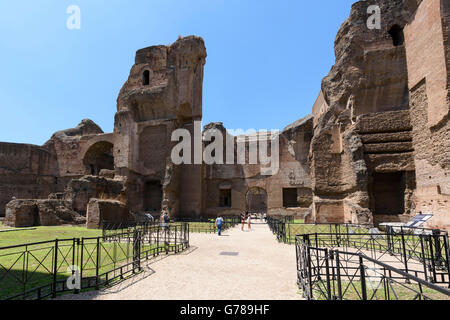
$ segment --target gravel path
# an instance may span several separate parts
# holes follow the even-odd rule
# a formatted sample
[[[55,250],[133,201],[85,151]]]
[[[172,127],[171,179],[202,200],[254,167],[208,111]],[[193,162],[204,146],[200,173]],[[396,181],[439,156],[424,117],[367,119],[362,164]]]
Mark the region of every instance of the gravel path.
[[[227,231],[220,237],[214,234],[190,234],[190,240],[191,248],[182,254],[165,256],[155,259],[145,266],[146,271],[142,274],[115,286],[101,291],[96,291],[75,295],[65,295],[60,299],[96,299],[107,300],[111,299],[130,300],[261,300],[285,300],[302,299],[296,284],[295,257],[295,247],[278,243],[266,224],[254,224],[249,232],[246,227],[244,233],[238,227]],[[222,255],[223,251],[230,255]]]

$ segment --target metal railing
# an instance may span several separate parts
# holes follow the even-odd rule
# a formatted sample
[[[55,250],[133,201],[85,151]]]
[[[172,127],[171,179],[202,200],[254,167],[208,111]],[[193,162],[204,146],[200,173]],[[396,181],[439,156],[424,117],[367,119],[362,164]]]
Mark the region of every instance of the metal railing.
[[[329,233],[342,234],[365,233],[369,234],[374,226],[370,224],[356,224],[344,223],[340,224],[334,223],[323,223],[315,224],[287,222],[285,220],[271,217],[267,217],[267,222],[271,230],[277,237],[280,242],[291,244],[295,244],[295,236],[298,235],[316,233]],[[423,228],[402,226],[398,227],[388,227],[385,228],[384,233],[396,235],[406,234],[423,235],[439,235],[448,236],[448,232],[436,229]]]
[[[131,230],[136,227],[143,229],[148,228],[154,226],[160,226],[159,221],[150,222],[146,222],[126,221],[118,222],[102,221],[102,232],[103,236],[113,235],[119,233],[126,232],[127,230]],[[171,226],[179,225],[185,223],[189,225],[189,232],[194,233],[217,233],[218,231],[217,227],[215,223],[215,219],[191,218],[177,218],[172,220],[169,224]],[[224,221],[222,231],[232,228],[240,223],[239,217],[231,216],[229,217],[223,217]]]
[[[337,233],[341,234],[350,233],[369,233],[373,225],[341,224],[332,223],[314,224],[289,222],[271,217],[267,217],[267,222],[270,229],[277,237],[278,241],[288,244],[294,244],[296,235],[315,233]]]
[[[290,224],[274,219],[269,219],[269,225],[279,241],[288,244],[293,244],[292,239],[296,240],[296,236],[308,235],[314,246],[355,252],[364,254],[381,261],[395,265],[401,270],[430,282],[450,285],[450,258],[449,241],[447,232],[422,228],[412,228],[404,227],[395,232],[393,228],[387,228],[387,232],[377,232],[368,225],[340,224]]]
[[[314,241],[310,235],[296,236],[297,274],[298,284],[305,298],[309,300],[430,300],[434,299],[441,300],[450,300],[450,291],[444,288],[398,268],[391,264],[383,261],[380,256],[376,258],[370,257],[360,252],[354,252],[337,249],[326,248],[314,245]]]
[[[4,247],[0,248],[0,299],[36,299],[53,298],[62,293],[69,292],[77,293],[81,290],[92,288],[98,289],[102,286],[109,285],[141,271],[141,263],[163,253],[167,254],[171,252],[177,253],[189,247],[189,224],[181,223],[177,225],[165,227],[155,226],[137,226],[132,229],[101,237],[81,238],[56,240]],[[68,278],[72,276],[73,281],[79,274],[80,286],[76,288],[72,287]]]

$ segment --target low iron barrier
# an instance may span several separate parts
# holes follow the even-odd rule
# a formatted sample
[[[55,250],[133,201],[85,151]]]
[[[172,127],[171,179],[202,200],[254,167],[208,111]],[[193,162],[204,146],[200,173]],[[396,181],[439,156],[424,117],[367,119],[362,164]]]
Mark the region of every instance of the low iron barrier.
[[[130,230],[100,237],[65,239],[58,239],[50,241],[4,247],[0,248],[0,299],[36,299],[53,298],[62,293],[70,292],[77,293],[81,290],[92,288],[98,289],[102,286],[109,285],[141,271],[141,263],[163,253],[167,254],[171,252],[177,253],[189,247],[189,224],[181,223],[177,225],[165,227],[155,226],[135,227]]]
[[[177,218],[172,220],[169,224],[171,226],[179,225],[184,223],[189,225],[189,232],[194,233],[217,233],[218,231],[217,227],[215,223],[215,219],[201,218]],[[159,221],[149,222],[144,222],[128,221],[118,222],[102,221],[102,232],[103,236],[113,235],[117,233],[121,233],[126,231],[131,230],[136,227],[143,229],[151,227],[160,225]],[[222,231],[232,228],[240,223],[239,217],[231,216],[230,217],[226,216],[227,217],[223,217],[224,221]]]
[[[396,266],[402,271],[406,272],[430,282],[440,284],[447,284],[450,288],[450,255],[448,233],[443,231],[421,228],[412,228],[404,227],[397,232],[388,227],[386,232],[375,231],[370,225],[338,224],[288,224],[275,219],[269,219],[269,225],[279,241],[284,243],[293,244],[292,239],[297,240],[296,236],[308,235],[314,247],[350,251],[363,254],[380,261],[381,257],[385,262]]]
[[[359,252],[326,248],[314,245],[314,241],[310,235],[296,236],[297,274],[298,284],[305,298],[309,300],[433,300],[450,300],[450,291],[444,288],[383,261],[380,256],[373,258]]]

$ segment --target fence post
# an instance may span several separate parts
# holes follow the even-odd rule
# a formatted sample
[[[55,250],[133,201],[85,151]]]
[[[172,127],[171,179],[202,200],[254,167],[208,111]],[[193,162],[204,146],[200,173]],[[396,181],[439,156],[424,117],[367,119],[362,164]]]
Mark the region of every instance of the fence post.
[[[421,245],[422,261],[423,266],[424,270],[424,277],[426,281],[428,281],[427,268],[426,260],[426,256],[424,247],[423,238],[423,234],[420,234],[419,236]]]
[[[135,227],[134,231],[133,240],[134,238],[133,253],[133,273],[135,273],[136,268],[139,272],[140,270],[140,250],[141,236],[141,232],[137,229]]]
[[[170,225],[168,226],[164,226],[164,243],[166,256],[169,252],[168,239],[168,232],[170,232],[170,227],[171,229]]]
[[[339,252],[336,252],[336,261],[337,277],[338,295],[338,300],[343,300],[342,293],[341,277],[340,270],[340,261]]]
[[[80,240],[75,238],[73,239],[72,254],[72,266],[77,266],[78,263],[77,263],[76,259],[78,256],[76,251],[78,247],[79,241]],[[75,286],[74,290],[74,294],[78,294],[79,292],[79,291]],[[76,272],[76,270],[72,270],[72,274],[73,276]]]
[[[402,245],[403,249],[404,262],[405,268],[405,272],[408,273],[409,273],[408,268],[407,256],[406,251],[405,241],[404,234],[405,233],[401,232]],[[406,281],[408,284],[409,279],[407,279]]]
[[[329,258],[330,258],[328,249],[325,249],[325,264],[326,272],[327,290],[327,300],[331,301],[331,285],[330,281],[329,262]],[[319,274],[320,272],[320,265],[319,267]]]
[[[359,256],[360,272],[361,289],[362,293],[362,298],[364,301],[367,300],[367,293],[365,277],[365,269],[363,261],[363,257]]]
[[[84,246],[84,238],[81,238],[81,247],[80,264],[80,291],[83,287],[83,268]]]
[[[445,234],[443,237],[444,241],[445,255],[446,256],[445,259],[447,270],[449,284],[448,286],[450,289],[450,260],[449,262],[450,256],[449,243],[448,238],[448,234]]]
[[[157,253],[159,256],[160,248],[159,240],[160,230],[160,225],[158,225],[157,230],[157,246],[156,251],[157,249]]]
[[[313,292],[312,273],[311,258],[311,256],[310,247],[308,243],[307,250],[307,257],[308,269],[308,273],[309,291],[308,300],[312,300],[314,299]]]
[[[388,251],[391,256],[393,255],[392,249],[393,237],[393,227],[391,226],[387,226],[387,237]]]
[[[96,285],[96,290],[99,290],[99,272],[100,254],[100,237],[97,237],[97,247],[96,264],[96,281],[95,279]]]
[[[288,238],[286,243],[290,244],[291,239],[291,235],[290,230],[291,232],[290,224],[287,224],[288,232]]]
[[[57,279],[58,261],[58,239],[55,240],[54,253],[54,263],[53,278],[52,298],[56,298],[56,291]]]
[[[175,245],[175,253],[178,253],[177,244],[177,229],[178,229],[176,225],[175,227],[175,237],[174,241]]]
[[[435,245],[435,258],[434,256],[436,266],[439,267],[442,265],[442,251],[440,239],[440,235],[441,231],[438,229],[432,231]]]

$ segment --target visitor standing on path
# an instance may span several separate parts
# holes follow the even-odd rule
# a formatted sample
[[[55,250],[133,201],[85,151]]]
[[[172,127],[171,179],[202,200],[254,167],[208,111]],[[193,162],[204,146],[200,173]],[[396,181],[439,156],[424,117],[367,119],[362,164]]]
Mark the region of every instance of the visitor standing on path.
[[[218,216],[217,220],[216,218],[216,224],[218,231],[218,235],[221,236],[221,233],[224,221],[222,217],[221,216]]]
[[[241,230],[244,231],[245,222],[246,214],[247,213],[242,212],[241,217]]]
[[[164,212],[166,213],[161,214],[160,219],[160,225],[164,230],[168,230],[169,226],[169,222],[170,222],[169,216],[167,212]]]
[[[251,228],[251,214],[248,214],[247,220],[248,226],[249,231]]]

